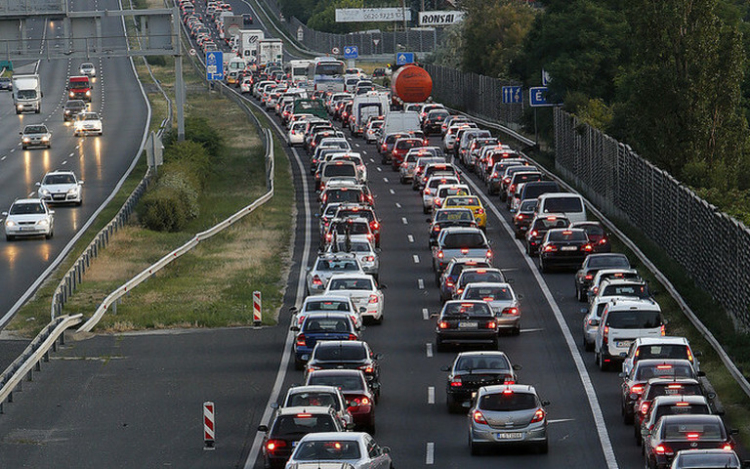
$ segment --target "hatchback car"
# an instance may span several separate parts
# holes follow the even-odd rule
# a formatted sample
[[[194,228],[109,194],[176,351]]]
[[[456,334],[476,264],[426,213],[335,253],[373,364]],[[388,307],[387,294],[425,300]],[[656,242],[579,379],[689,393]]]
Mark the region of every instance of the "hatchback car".
[[[441,352],[445,351],[447,345],[484,345],[496,350],[498,345],[497,321],[491,307],[487,302],[479,300],[454,300],[445,303],[438,317],[435,329],[436,339],[436,351]]]
[[[74,123],[74,136],[80,136],[88,134],[95,134],[102,135],[103,131],[102,120],[96,112],[84,111],[78,114]]]
[[[74,171],[57,171],[47,172],[41,182],[37,183],[39,197],[48,203],[73,203],[80,206],[82,204],[81,187],[83,180],[77,180]]]
[[[668,469],[676,452],[686,449],[716,449],[733,450],[735,445],[732,435],[736,434],[737,430],[728,430],[719,415],[666,415],[659,420],[652,431],[644,437],[644,454],[646,466],[651,469]]]
[[[380,368],[379,361],[383,355],[374,353],[366,342],[357,340],[358,341],[327,341],[317,343],[307,364],[306,369],[308,373],[314,370],[329,369],[353,369],[362,371],[373,394],[376,405],[380,395]]]
[[[278,405],[272,405],[273,408],[300,407],[329,407],[334,410],[341,423],[344,428],[349,428],[353,423],[352,417],[347,408],[345,399],[341,391],[337,387],[333,386],[314,385],[306,386],[303,385],[299,386],[293,386],[288,389],[286,394]]]
[[[705,396],[712,404],[716,398],[716,394],[712,392],[704,393],[704,389],[700,382],[696,379],[690,378],[652,378],[646,384],[643,391],[634,405],[635,414],[634,423],[634,434],[636,442],[640,446],[642,443],[642,426],[646,418],[650,415],[649,410],[654,399],[660,396]],[[714,412],[712,407],[712,413],[720,414],[720,412]]]
[[[426,222],[430,223],[429,234],[429,247],[431,248],[435,243],[442,229],[455,226],[460,227],[477,227],[473,212],[467,208],[452,208],[450,209],[439,209],[435,210],[433,217]]]
[[[466,208],[471,209],[474,214],[478,227],[483,230],[486,230],[487,216],[486,212],[478,196],[470,196],[457,195],[446,197],[442,205],[445,208]]]
[[[673,469],[713,469],[717,468],[726,469],[738,469],[750,467],[750,461],[741,461],[735,452],[731,450],[721,449],[690,449],[678,451],[670,468]]]
[[[529,256],[533,256],[537,254],[541,245],[545,235],[550,229],[565,228],[571,223],[566,217],[560,215],[546,214],[540,216],[536,215],[530,224],[526,234],[526,252]]]
[[[6,238],[9,241],[21,236],[43,236],[47,239],[52,238],[54,233],[54,211],[50,210],[44,200],[40,199],[18,199],[13,203],[8,211],[1,214],[6,218],[4,223]]]
[[[468,414],[469,432],[469,445],[472,455],[477,455],[485,448],[494,446],[527,445],[535,446],[542,453],[548,453],[547,414],[545,408],[549,403],[540,399],[534,387],[526,385],[512,385],[498,385],[483,387],[479,389],[473,405]]]
[[[379,446],[375,441],[372,436],[366,433],[322,433],[308,434],[300,441],[286,466],[287,469],[321,469],[325,468],[358,469],[393,469],[389,448]]]
[[[51,139],[52,135],[46,125],[42,124],[31,124],[24,127],[23,131],[20,131],[22,148],[25,150],[31,147],[44,147],[48,149],[51,148]]]
[[[96,77],[97,73],[96,68],[93,63],[88,62],[86,63],[82,63],[79,68],[79,72],[81,75],[85,75],[89,77]]]
[[[446,384],[446,402],[449,412],[453,413],[469,408],[472,396],[480,387],[501,384],[515,384],[518,380],[515,371],[522,369],[519,365],[512,365],[506,354],[500,351],[469,351],[458,354],[451,365],[440,369],[449,372]]]
[[[0,90],[12,91],[12,81],[10,77],[0,77]]]
[[[592,246],[584,229],[576,229],[564,228],[562,229],[552,229],[547,232],[539,248],[539,264],[541,272],[549,272],[552,267],[570,267],[577,268],[593,250]]]
[[[659,419],[666,415],[707,415],[712,413],[706,397],[698,394],[692,395],[680,395],[658,396],[653,398],[649,403],[648,409],[642,419],[636,421],[635,433],[638,434],[637,441],[638,446],[642,444],[643,436],[652,431]]]
[[[337,387],[342,393],[346,400],[347,409],[352,416],[356,428],[360,428],[371,434],[375,434],[375,397],[367,383],[365,375],[361,370],[341,369],[329,369],[327,370],[313,370],[307,373],[305,385],[324,385]]]
[[[462,301],[469,300],[481,300],[487,302],[490,306],[495,316],[495,320],[498,331],[507,331],[515,335],[520,335],[520,326],[521,314],[520,303],[511,286],[507,283],[486,282],[468,283],[460,298]],[[462,274],[462,277],[466,274],[465,270]]]
[[[351,253],[336,253],[332,254],[323,254],[318,257],[313,267],[307,272],[307,295],[313,295],[322,293],[325,289],[330,278],[335,273],[364,273],[355,255]]]
[[[349,297],[364,318],[370,318],[374,323],[378,324],[382,323],[384,316],[384,296],[380,286],[379,287],[372,276],[367,274],[351,274],[347,273],[335,274],[330,279],[323,295],[337,295]]]
[[[579,301],[584,302],[588,300],[587,292],[595,275],[599,270],[615,268],[622,269],[628,269],[632,267],[626,255],[617,253],[607,254],[588,254],[575,276],[575,282],[576,296]]]

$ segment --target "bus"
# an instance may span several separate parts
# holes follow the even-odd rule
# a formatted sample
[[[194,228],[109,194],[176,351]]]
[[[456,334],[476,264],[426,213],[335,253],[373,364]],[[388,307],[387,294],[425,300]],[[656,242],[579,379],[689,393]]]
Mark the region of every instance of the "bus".
[[[345,63],[332,57],[317,57],[309,64],[307,77],[309,81],[313,83],[314,91],[340,92],[344,92],[344,79]]]
[[[288,62],[288,73],[291,80],[296,83],[307,79],[308,69],[309,65],[311,64],[311,60],[292,60]]]

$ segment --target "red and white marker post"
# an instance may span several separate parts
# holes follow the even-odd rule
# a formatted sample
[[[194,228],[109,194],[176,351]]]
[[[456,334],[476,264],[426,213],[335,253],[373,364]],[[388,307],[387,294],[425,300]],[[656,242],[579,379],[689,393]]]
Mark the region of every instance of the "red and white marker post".
[[[209,401],[203,403],[203,412],[204,434],[204,450],[215,450],[215,424],[214,403]]]
[[[261,291],[253,291],[253,323],[255,327],[260,327],[262,322],[261,303]]]

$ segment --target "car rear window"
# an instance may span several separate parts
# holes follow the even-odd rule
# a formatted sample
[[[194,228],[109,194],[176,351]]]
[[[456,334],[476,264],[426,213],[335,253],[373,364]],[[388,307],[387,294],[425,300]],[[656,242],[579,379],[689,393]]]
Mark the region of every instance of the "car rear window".
[[[356,168],[354,166],[346,164],[327,164],[324,170],[323,176],[327,177],[348,176],[357,176]]]
[[[350,310],[349,303],[342,300],[319,300],[317,301],[308,301],[305,305],[304,311],[343,311],[345,312]]]
[[[339,403],[337,398],[332,394],[324,392],[298,392],[300,393],[295,393],[290,396],[286,404],[287,407],[306,406],[329,406],[333,407],[337,410],[339,410]]]
[[[443,316],[493,316],[492,312],[490,308],[486,303],[465,302],[455,302],[453,303],[447,303],[443,309]]]
[[[482,396],[479,405],[480,410],[508,412],[532,409],[537,407],[537,400],[534,394],[515,392],[509,393],[500,392],[489,394]]]
[[[669,405],[660,405],[657,407],[654,421],[657,421],[661,416],[668,415],[678,415],[682,414],[703,415],[711,414],[707,404],[697,404],[682,402]]]
[[[557,192],[560,190],[556,183],[545,183],[543,184],[529,184],[525,186],[522,195],[522,199],[535,199],[541,195],[546,193]]]
[[[607,325],[612,328],[619,329],[643,329],[660,327],[662,324],[661,314],[657,311],[639,310],[630,310],[628,311],[622,311],[610,312],[607,319]]]
[[[638,348],[636,355],[639,359],[660,358],[688,359],[688,351],[686,345],[672,344],[668,344],[664,345],[644,345]]]
[[[318,360],[342,360],[346,361],[363,360],[367,357],[366,350],[361,346],[328,346],[324,345],[322,347],[319,345],[314,354],[314,358]]]
[[[469,286],[466,291],[464,298],[466,299],[490,301],[512,300],[513,297],[509,289],[504,287],[473,287]]]
[[[465,197],[457,196],[450,199],[446,200],[446,206],[476,206],[480,205],[479,199],[476,197]]]
[[[681,465],[680,467],[711,468],[725,468],[732,469],[740,467],[740,462],[736,455],[732,452],[714,453],[707,454],[699,452],[695,454],[689,453],[683,453],[679,456]]]
[[[350,235],[365,234],[369,234],[369,224],[362,222],[349,223],[343,222],[345,223],[338,223],[335,228],[338,234],[344,234],[348,231]]]
[[[690,423],[680,421],[673,424],[665,424],[663,435],[665,440],[679,441],[698,440],[714,440],[723,439],[723,432],[720,424],[716,423]]]
[[[549,198],[545,200],[544,211],[546,213],[578,213],[583,211],[583,205],[580,198],[574,197],[561,197],[557,198]]]
[[[307,317],[304,328],[306,332],[345,332],[349,331],[349,324],[347,320],[343,318],[329,318]]]
[[[481,282],[496,282],[501,283],[505,281],[502,274],[498,272],[491,271],[482,273],[478,272],[465,272],[461,278],[461,283],[465,285],[472,283]]]
[[[582,230],[567,230],[565,231],[551,231],[549,235],[549,241],[587,241],[587,237],[586,233]]]
[[[458,210],[441,210],[436,214],[435,221],[474,221],[474,217],[472,212],[468,209],[462,209]]]
[[[317,461],[321,460],[325,461],[336,460],[356,460],[361,458],[361,454],[358,442],[350,440],[342,440],[338,439],[334,441],[310,441],[303,443],[299,446],[294,454],[294,459],[300,461]]]
[[[649,298],[650,296],[645,285],[634,284],[632,285],[627,284],[623,285],[609,285],[605,287],[602,296],[624,296],[635,297],[643,299]]]
[[[358,375],[350,374],[345,375],[341,374],[330,374],[322,375],[313,373],[310,376],[307,383],[309,385],[321,385],[334,386],[345,392],[348,391],[364,391],[364,387],[362,379]]]
[[[569,222],[567,218],[556,218],[552,219],[542,218],[537,218],[534,226],[536,230],[543,229],[564,228],[568,226]]]
[[[365,278],[351,279],[341,278],[335,278],[330,280],[330,284],[328,287],[329,290],[372,290],[372,280]]]
[[[635,379],[639,381],[646,381],[653,378],[694,378],[694,373],[691,366],[687,365],[662,363],[663,364],[647,364],[643,366],[639,366],[636,372]]]
[[[308,433],[325,432],[337,431],[337,429],[330,415],[297,414],[299,415],[283,415],[278,417],[271,432],[276,436],[301,436]]]
[[[361,192],[361,191],[353,189],[333,189],[326,192],[326,203],[337,202],[350,202],[354,203],[358,202],[363,198]]]
[[[468,249],[477,248],[482,248],[486,247],[486,242],[481,233],[448,233],[443,240],[443,247],[447,249],[468,248]]]
[[[630,264],[627,258],[623,256],[597,256],[590,259],[589,267],[603,268],[605,267],[618,268],[620,267],[629,268]]]
[[[318,261],[317,270],[324,271],[328,270],[335,271],[354,271],[358,270],[357,263],[353,260],[326,260],[322,259]]]
[[[510,364],[507,358],[499,356],[494,357],[490,356],[464,356],[459,359],[456,365],[457,370],[493,369],[498,370],[510,370]]]

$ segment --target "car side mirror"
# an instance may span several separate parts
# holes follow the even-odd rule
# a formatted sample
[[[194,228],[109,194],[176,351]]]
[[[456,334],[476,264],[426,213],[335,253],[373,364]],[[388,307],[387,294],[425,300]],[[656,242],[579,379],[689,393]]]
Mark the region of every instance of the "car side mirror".
[[[550,405],[550,402],[545,400],[546,401],[542,401],[542,406],[546,407]]]
[[[280,407],[278,403],[276,402],[274,402],[270,404],[270,407],[274,409],[278,409]]]
[[[439,315],[439,313],[433,312],[431,312],[429,316],[431,318],[437,318]]]
[[[626,378],[627,376],[627,374],[623,372],[619,372],[621,373],[618,373],[618,376],[622,378]]]
[[[268,430],[269,430],[267,425],[259,425],[258,427],[258,431],[263,432],[268,432]]]
[[[627,353],[626,352],[622,352],[618,355],[623,358],[627,357]]]
[[[390,447],[386,446],[382,446],[384,447],[381,447],[381,452],[384,454],[389,454],[391,451]]]
[[[693,351],[693,356],[696,357],[702,357],[703,355],[702,351],[695,351],[694,353]]]
[[[737,429],[730,429],[729,432],[730,435],[737,435],[739,434],[739,430]]]
[[[54,210],[50,210],[49,212],[52,216],[53,214],[54,216],[55,212]]]
[[[40,182],[36,182],[35,185],[36,186],[38,187],[42,185],[41,184]]]
[[[300,331],[300,327],[298,325],[294,325],[290,327],[290,330],[295,332],[299,332]]]
[[[698,371],[697,373],[696,371],[696,376],[701,377],[705,377],[706,375],[707,374],[703,371]]]
[[[635,401],[640,397],[638,394],[634,393],[630,393],[629,395],[629,399]]]
[[[351,422],[345,425],[346,430],[351,431],[353,431],[355,428],[355,424]]]
[[[360,307],[359,310],[360,313],[366,313],[367,309],[366,307]]]
[[[588,313],[588,309],[583,307],[580,309],[580,313],[584,314]]]
[[[717,395],[713,392],[709,392],[707,395],[707,397],[710,401],[711,400],[715,399]]]
[[[376,353],[374,357],[377,360],[381,360],[383,358],[383,354],[381,353]]]
[[[20,133],[19,131],[19,135],[23,135],[23,134],[22,130]]]
[[[289,312],[292,314],[297,314],[298,310],[299,309],[295,306],[293,306],[289,308]]]
[[[427,218],[426,221],[428,223],[432,223],[432,220],[429,218]]]
[[[378,287],[382,290],[388,289],[388,286],[386,284],[382,284]]]

